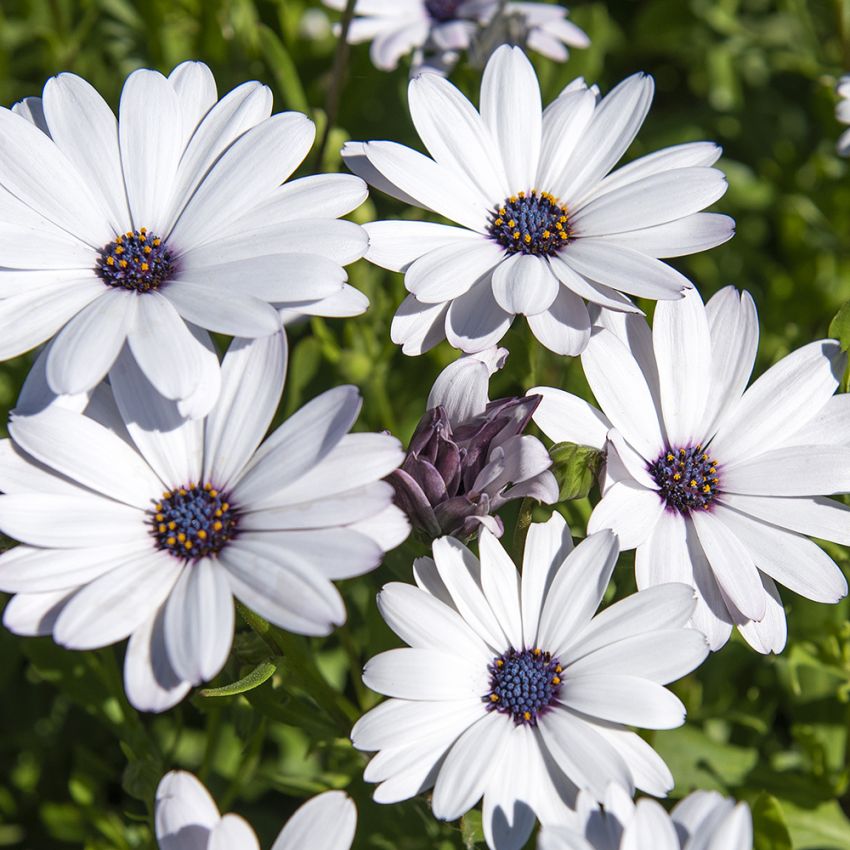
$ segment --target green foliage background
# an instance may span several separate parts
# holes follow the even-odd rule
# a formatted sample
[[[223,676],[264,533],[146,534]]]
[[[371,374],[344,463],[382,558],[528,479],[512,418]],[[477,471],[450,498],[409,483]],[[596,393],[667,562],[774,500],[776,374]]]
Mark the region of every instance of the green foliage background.
[[[358,680],[364,659],[396,643],[375,611],[374,592],[390,576],[409,580],[411,559],[422,545],[410,542],[374,575],[342,584],[351,622],[326,640],[308,641],[274,633],[262,638],[241,623],[230,662],[214,685],[227,685],[261,666],[264,683],[243,695],[193,696],[164,717],[140,716],[127,705],[121,689],[122,646],[85,654],[60,650],[48,639],[18,639],[0,630],[0,848],[151,848],[150,808],[156,783],[165,771],[178,766],[194,771],[208,784],[223,810],[236,809],[255,825],[266,848],[301,797],[331,787],[346,787],[361,811],[357,850],[443,850],[483,846],[475,814],[459,825],[437,824],[423,799],[391,807],[375,806],[361,777],[365,758],[351,749],[346,737],[352,721],[377,700]],[[846,0],[576,0],[571,14],[594,41],[562,67],[534,56],[547,102],[576,75],[600,83],[604,92],[635,69],[651,72],[658,83],[654,108],[628,157],[687,140],[712,139],[722,143],[730,190],[717,207],[737,218],[738,232],[732,243],[678,263],[707,297],[729,282],[752,291],[763,323],[758,371],[801,344],[826,335],[831,318],[850,295],[850,173],[833,151],[840,128],[833,118],[835,78],[850,67],[850,2]],[[759,850],[850,849],[849,759],[850,635],[847,601],[831,608],[784,594],[791,626],[787,650],[779,657],[760,658],[737,639],[674,688],[689,708],[685,727],[651,736],[676,777],[675,799],[698,787],[718,789],[754,804]],[[124,76],[139,66],[168,70],[187,57],[210,64],[222,91],[254,77],[272,85],[277,107],[308,111],[322,130],[335,44],[332,34],[307,38],[303,14],[319,3],[298,0],[5,0],[0,5],[0,104],[39,92],[47,77],[66,69],[87,77],[116,107]],[[293,330],[291,363],[281,418],[330,385],[349,381],[358,384],[366,398],[359,428],[389,429],[406,440],[420,415],[431,380],[454,355],[446,345],[419,359],[405,358],[389,340],[389,321],[404,292],[400,278],[363,263],[350,268],[352,282],[369,295],[373,308],[363,317],[342,322],[317,320]],[[418,145],[406,112],[406,69],[388,75],[374,70],[365,47],[353,49],[337,120],[322,168],[342,171],[337,151],[345,139],[387,138]],[[494,398],[542,382],[586,393],[579,365],[538,350],[519,321],[504,342],[512,352],[506,369],[494,380]],[[29,363],[0,363],[0,408],[11,408]],[[354,215],[358,221],[417,214],[376,195]],[[580,536],[591,502],[584,498],[563,508]],[[624,555],[611,596],[632,590],[632,560]],[[470,95],[477,95],[479,71],[461,67],[453,77]],[[850,575],[849,552],[833,545],[829,550]]]

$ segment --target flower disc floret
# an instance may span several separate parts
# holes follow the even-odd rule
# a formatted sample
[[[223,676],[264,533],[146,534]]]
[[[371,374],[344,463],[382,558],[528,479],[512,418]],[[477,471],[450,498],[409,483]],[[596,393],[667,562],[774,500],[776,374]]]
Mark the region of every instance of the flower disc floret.
[[[571,232],[568,212],[565,206],[560,205],[557,199],[549,193],[533,190],[529,193],[522,192],[508,198],[490,213],[487,233],[510,254],[554,255],[569,242]]]
[[[183,560],[195,560],[218,553],[235,536],[238,517],[238,513],[228,500],[227,494],[220,492],[208,482],[201,486],[193,483],[172,491],[166,491],[155,505],[151,518],[151,530],[158,547]]]
[[[494,660],[488,668],[491,676],[491,690],[483,699],[490,711],[494,710],[510,715],[516,725],[536,725],[538,716],[552,706],[560,690],[562,667],[558,659],[538,648],[519,651],[512,648]]]
[[[97,260],[97,273],[107,286],[145,292],[156,290],[169,279],[173,271],[173,259],[168,249],[160,237],[148,232],[144,227],[118,236],[102,249]]]
[[[439,22],[446,22],[452,20],[456,17],[458,8],[461,4],[461,0],[425,0],[425,8],[432,19]]]
[[[717,494],[719,481],[716,461],[699,445],[680,448],[668,448],[649,468],[668,507],[676,510],[683,514],[688,514],[693,510],[707,510]]]

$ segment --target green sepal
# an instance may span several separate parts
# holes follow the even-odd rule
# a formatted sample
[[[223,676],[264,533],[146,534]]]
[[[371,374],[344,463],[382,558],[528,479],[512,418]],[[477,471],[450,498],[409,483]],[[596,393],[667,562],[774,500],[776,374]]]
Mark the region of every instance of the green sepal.
[[[552,471],[559,485],[559,501],[568,501],[586,497],[594,484],[604,461],[604,453],[592,447],[562,441],[553,446],[549,452],[553,462]]]

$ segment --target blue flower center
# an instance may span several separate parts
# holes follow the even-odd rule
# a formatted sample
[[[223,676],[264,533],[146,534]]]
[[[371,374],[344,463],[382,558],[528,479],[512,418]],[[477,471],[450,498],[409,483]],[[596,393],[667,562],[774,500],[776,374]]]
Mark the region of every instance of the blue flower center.
[[[649,472],[653,476],[668,507],[678,510],[681,514],[687,514],[694,510],[707,510],[717,494],[719,481],[716,461],[714,461],[701,445],[679,448],[669,448],[659,456],[657,460],[649,465]]]
[[[238,513],[229,502],[227,494],[216,490],[210,482],[200,485],[193,483],[172,491],[166,491],[149,512],[151,529],[157,548],[162,549],[183,560],[195,560],[218,553],[236,534]]]
[[[489,236],[500,244],[508,254],[517,254],[554,255],[569,242],[571,231],[568,213],[565,206],[561,206],[556,198],[549,193],[533,190],[529,193],[521,192],[507,199],[490,213],[487,229]]]
[[[488,666],[491,678],[491,691],[482,698],[490,711],[494,710],[510,715],[516,725],[536,725],[538,717],[552,706],[560,690],[562,667],[558,659],[539,649],[517,651],[511,648]]]
[[[157,289],[168,280],[174,269],[174,261],[169,251],[160,237],[148,232],[146,227],[117,236],[99,252],[96,271],[105,284],[112,287],[118,287],[142,293]]]
[[[444,22],[452,20],[456,17],[457,11],[463,0],[425,0],[425,7],[431,18],[439,22]]]

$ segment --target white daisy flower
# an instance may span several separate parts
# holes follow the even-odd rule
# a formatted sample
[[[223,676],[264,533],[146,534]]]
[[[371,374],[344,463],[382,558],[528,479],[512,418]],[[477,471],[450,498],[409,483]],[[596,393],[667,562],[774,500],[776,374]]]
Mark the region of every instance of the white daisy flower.
[[[569,11],[561,5],[542,2],[503,2],[499,0],[478,0],[479,18],[484,26],[489,27],[481,36],[481,41],[496,46],[502,43],[519,44],[554,61],[565,62],[569,57],[569,48],[587,48],[591,40],[583,30],[567,19]],[[518,32],[513,31],[516,26]]]
[[[454,64],[461,51],[469,47],[473,36],[479,28],[478,19],[479,0],[356,0],[355,15],[349,27],[347,39],[352,45],[370,41],[370,56],[377,69],[388,71],[395,69],[402,57],[414,51],[427,50],[446,59],[452,57],[449,66]],[[330,8],[341,11],[346,7],[346,0],[322,0]]]
[[[155,827],[159,850],[259,850],[259,842],[250,824],[238,815],[228,814],[222,816],[207,789],[194,775],[184,771],[172,771],[164,776],[157,789],[155,807]],[[353,802],[343,791],[329,791],[318,795],[302,805],[289,819],[270,850],[349,850],[354,838],[358,814]]]
[[[381,479],[404,458],[399,442],[386,434],[347,434],[358,414],[361,400],[355,387],[345,386],[325,392],[293,415],[260,444],[278,406],[284,382],[286,350],[282,331],[255,341],[235,340],[221,366],[222,386],[218,402],[205,420],[182,420],[174,404],[156,393],[131,355],[124,350],[111,372],[111,391],[104,386],[87,401],[87,417],[58,404],[38,405],[38,415],[13,417],[9,429],[12,439],[0,442],[0,530],[23,543],[0,556],[0,589],[16,595],[4,610],[4,625],[19,635],[53,635],[55,642],[72,649],[92,649],[130,638],[125,661],[125,685],[130,702],[140,710],[161,711],[179,702],[192,686],[215,677],[229,656],[234,629],[234,597],[279,627],[308,636],[326,634],[346,619],[345,606],[332,581],[359,575],[377,567],[385,551],[399,544],[409,532],[407,522],[392,502],[393,488]]]
[[[836,119],[843,124],[850,124],[850,75],[844,75],[839,80],[836,86],[836,92],[840,99],[836,106],[835,111]],[[844,131],[837,141],[836,146],[837,153],[841,156],[846,156],[850,155],[850,129]]]
[[[186,401],[209,379],[202,363],[208,330],[252,339],[277,332],[281,323],[275,307],[309,313],[330,298],[333,312],[341,299],[362,305],[362,296],[346,289],[343,266],[363,256],[368,237],[356,223],[336,220],[366,199],[365,184],[352,176],[318,174],[282,185],[311,149],[316,129],[307,116],[291,112],[271,116],[271,90],[257,82],[244,83],[218,101],[212,72],[199,62],[179,65],[168,78],[149,70],[134,71],[123,86],[118,121],[101,96],[82,78],[66,73],[48,80],[42,98],[30,98],[0,113],[0,297],[0,360],[16,356],[55,336],[46,365],[47,381],[57,394],[75,394],[92,389],[108,371],[125,342],[152,384],[168,399]],[[207,410],[189,405],[192,415],[206,414]],[[212,403],[215,394],[201,394]]]
[[[676,299],[693,284],[658,258],[694,253],[727,241],[734,231],[729,217],[698,212],[725,193],[724,174],[712,167],[721,150],[711,143],[695,143],[664,149],[608,174],[632,142],[646,115],[653,93],[653,80],[642,73],[628,78],[602,100],[579,79],[543,112],[535,69],[519,48],[500,47],[487,64],[482,82],[480,115],[458,89],[436,74],[423,74],[410,82],[409,97],[412,120],[432,158],[390,141],[350,143],[342,151],[350,168],[373,185],[409,203],[431,210],[461,226],[415,221],[382,221],[366,225],[371,240],[367,258],[381,267],[403,272],[409,293],[393,320],[391,336],[409,354],[420,354],[446,337],[453,346],[468,352],[480,351],[500,341],[517,314],[526,315],[532,332],[543,345],[559,354],[577,354],[585,347],[591,331],[585,299],[617,310],[638,311],[624,293],[656,299]]]
[[[585,794],[580,795],[576,814],[569,816],[570,826],[544,828],[539,836],[538,850],[635,850],[642,847],[657,850],[752,850],[753,842],[752,814],[746,803],[738,803],[715,792],[697,791],[680,801],[669,814],[655,801],[644,798],[635,803],[618,787],[610,786],[603,809]]]
[[[413,568],[418,587],[392,582],[379,594],[378,605],[387,624],[410,646],[381,653],[365,665],[364,683],[391,698],[365,715],[351,731],[355,748],[379,752],[365,769],[365,780],[380,783],[373,796],[382,804],[404,800],[433,787],[432,808],[437,818],[454,821],[483,798],[483,824],[489,848],[517,850],[527,841],[537,816],[543,823],[558,823],[580,787],[602,800],[610,781],[632,793],[635,787],[662,796],[674,785],[669,771],[651,747],[626,726],[665,729],[684,723],[684,706],[663,685],[692,671],[709,652],[702,633],[684,627],[693,610],[693,591],[685,585],[670,584],[629,597],[594,615],[608,584],[618,553],[616,536],[607,530],[593,535],[574,548],[565,521],[556,512],[547,523],[530,526],[521,576],[498,540],[485,529],[480,539],[481,561],[452,536],[433,542],[433,558],[419,558]]]
[[[529,391],[544,397],[533,418],[550,439],[591,445],[608,452],[606,488],[589,521],[589,533],[610,527],[617,532],[623,550],[636,548],[636,576],[639,589],[670,581],[689,582],[696,590],[698,601],[692,624],[706,634],[713,650],[722,647],[736,624],[749,644],[762,653],[782,651],[786,638],[785,615],[775,581],[814,601],[835,603],[847,594],[847,583],[838,566],[807,535],[850,545],[850,507],[823,496],[850,491],[849,395],[834,396],[847,359],[835,340],[819,340],[790,353],[746,389],[758,347],[758,322],[753,298],[728,286],[704,305],[695,289],[682,300],[657,304],[652,332],[643,318],[601,311],[602,328],[595,332],[582,358],[586,378],[602,410],[558,389],[538,387]]]

